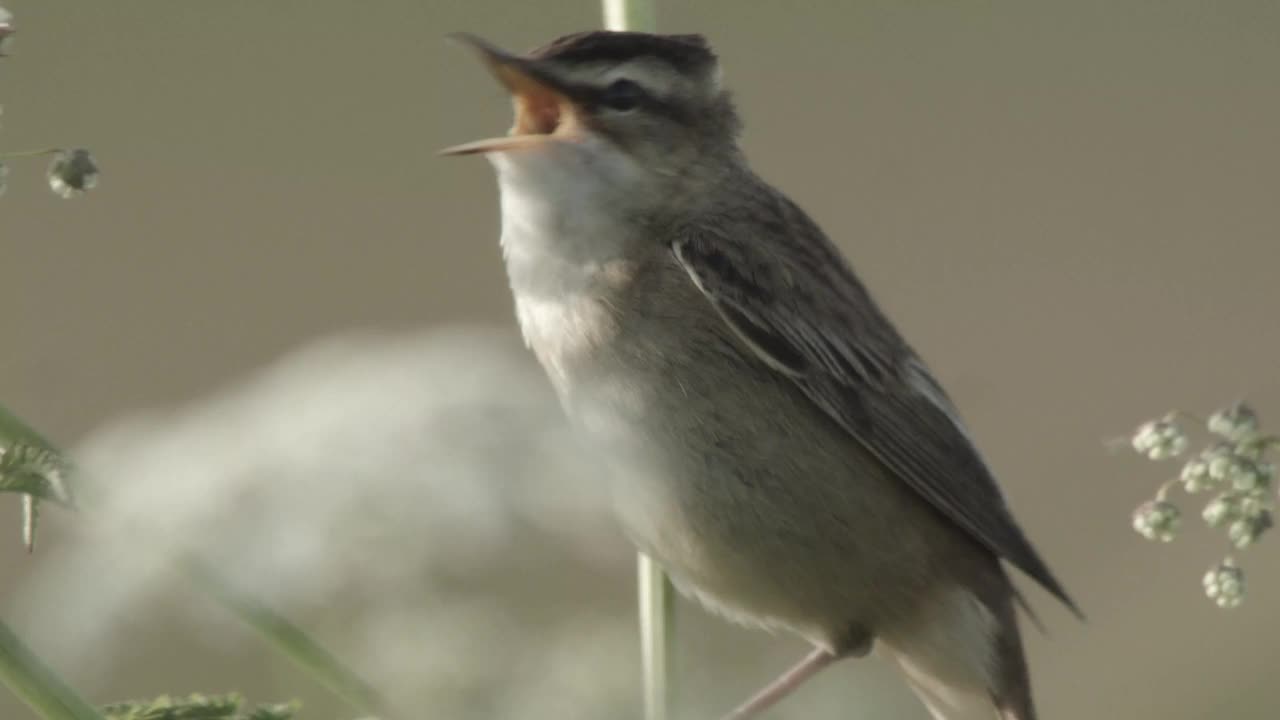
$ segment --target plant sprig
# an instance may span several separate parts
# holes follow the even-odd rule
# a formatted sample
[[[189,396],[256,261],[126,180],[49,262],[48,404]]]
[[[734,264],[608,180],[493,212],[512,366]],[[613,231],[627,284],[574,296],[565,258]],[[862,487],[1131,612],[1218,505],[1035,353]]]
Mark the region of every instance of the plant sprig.
[[[39,503],[44,500],[67,506],[74,506],[73,498],[66,480],[71,465],[55,446],[0,405],[0,492],[22,493],[23,503],[22,538],[29,552],[34,549],[39,515]]]
[[[94,188],[98,183],[99,169],[89,150],[82,148],[55,148],[10,152],[0,152],[0,196],[6,191],[9,168],[6,161],[34,157],[50,157],[51,161],[46,170],[46,180],[51,191],[65,199],[77,197]],[[13,14],[0,5],[0,58],[7,57],[15,31]]]
[[[1221,608],[1234,608],[1243,602],[1246,578],[1232,553],[1252,546],[1273,526],[1276,507],[1275,479],[1276,468],[1269,455],[1280,443],[1280,436],[1264,433],[1258,415],[1249,405],[1239,402],[1213,413],[1206,421],[1176,410],[1139,426],[1129,440],[1134,450],[1150,460],[1161,461],[1183,456],[1189,449],[1190,439],[1184,427],[1188,422],[1203,426],[1209,440],[1205,447],[1185,461],[1177,475],[1160,484],[1154,497],[1138,505],[1132,516],[1133,529],[1148,540],[1172,542],[1181,528],[1183,514],[1180,506],[1170,498],[1179,487],[1188,497],[1201,494],[1210,495],[1199,515],[1209,527],[1223,532],[1230,547],[1228,554],[1202,577],[1205,594]]]
[[[177,563],[186,577],[216,603],[255,630],[302,670],[359,712],[388,714],[388,704],[378,691],[301,629],[246,592],[235,588],[213,568],[188,554]],[[22,493],[24,502],[24,539],[29,549],[33,547],[39,501],[47,500],[70,507],[76,507],[67,480],[72,466],[52,443],[0,405],[0,492]],[[224,716],[238,720],[277,720],[275,716],[260,708],[247,715]],[[221,720],[224,715],[157,715],[154,720],[207,718]],[[153,720],[152,716],[140,715],[122,715],[129,720]],[[50,671],[33,675],[37,680],[47,675],[56,678]],[[29,652],[18,657],[37,662]],[[45,714],[47,718],[80,717]]]

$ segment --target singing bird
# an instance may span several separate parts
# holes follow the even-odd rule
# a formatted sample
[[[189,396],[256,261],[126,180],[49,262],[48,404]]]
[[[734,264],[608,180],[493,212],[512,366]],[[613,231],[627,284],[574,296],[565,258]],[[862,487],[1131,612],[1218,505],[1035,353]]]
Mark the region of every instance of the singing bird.
[[[562,37],[526,55],[510,54],[472,35],[460,35],[512,95],[516,119],[508,135],[452,147],[446,154],[485,154],[496,170],[500,190],[501,244],[522,335],[548,376],[573,424],[608,458],[618,514],[632,540],[665,567],[678,587],[714,611],[746,624],[793,632],[815,648],[806,658],[727,716],[738,720],[758,715],[833,661],[878,649],[898,666],[936,719],[1034,720],[1035,710],[1015,610],[1022,601],[1000,561],[1023,571],[1078,614],[1075,604],[1021,531],[947,394],[873,300],[834,245],[798,206],[751,171],[738,142],[740,122],[711,48],[702,36],[588,31]]]

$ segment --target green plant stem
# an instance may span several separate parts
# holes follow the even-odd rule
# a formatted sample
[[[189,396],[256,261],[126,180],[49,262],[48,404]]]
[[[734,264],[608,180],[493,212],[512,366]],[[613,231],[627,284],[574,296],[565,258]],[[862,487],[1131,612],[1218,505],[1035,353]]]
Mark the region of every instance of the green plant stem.
[[[616,31],[633,31],[656,32],[656,8],[654,0],[603,0],[603,8],[605,25],[606,29]]]
[[[671,714],[673,689],[671,685],[671,648],[674,637],[674,588],[660,565],[642,552],[637,557],[638,601],[642,659],[644,720],[666,720]],[[654,0],[603,0],[604,23],[607,30],[656,32],[656,8]]]
[[[248,594],[235,588],[202,560],[190,555],[178,562],[182,571],[196,586],[254,630],[303,671],[359,712],[386,718],[390,716],[388,705],[376,690],[309,636],[306,632],[266,605]]]
[[[49,155],[55,154],[62,151],[60,148],[44,148],[40,149],[19,151],[0,153],[0,160],[4,160]]]
[[[56,673],[43,662],[0,620],[0,680],[44,720],[104,720],[103,716],[62,681]]]
[[[674,642],[674,589],[661,566],[647,555],[640,553],[637,560],[638,589],[643,678],[644,720],[666,720],[670,713],[672,703],[671,668],[671,649]]]

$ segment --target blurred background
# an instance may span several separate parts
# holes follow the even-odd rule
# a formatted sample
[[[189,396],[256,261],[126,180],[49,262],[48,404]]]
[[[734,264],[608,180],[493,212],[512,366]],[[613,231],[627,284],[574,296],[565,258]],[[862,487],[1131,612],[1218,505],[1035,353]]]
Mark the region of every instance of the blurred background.
[[[596,469],[567,433],[543,380],[519,344],[500,258],[495,184],[483,160],[436,157],[436,149],[496,133],[510,122],[505,94],[444,33],[467,29],[516,50],[601,23],[598,2],[497,0],[59,3],[5,0],[20,32],[0,71],[4,151],[55,145],[91,147],[103,170],[99,189],[72,202],[47,193],[40,162],[14,162],[0,213],[0,399],[92,468],[105,520],[48,510],[41,549],[29,557],[19,545],[19,502],[0,497],[0,613],[93,701],[236,688],[256,700],[302,699],[308,719],[352,716],[169,570],[157,551],[196,546],[423,717],[636,717],[639,694],[631,553],[607,514]],[[745,146],[757,169],[816,216],[951,391],[1029,533],[1090,616],[1082,625],[1025,582],[1049,633],[1026,632],[1039,703],[1044,718],[1272,718],[1280,704],[1279,548],[1272,537],[1240,556],[1250,580],[1244,605],[1224,613],[1202,595],[1200,575],[1223,555],[1223,541],[1193,523],[1173,546],[1153,546],[1131,532],[1128,513],[1170,472],[1105,444],[1173,406],[1202,413],[1244,396],[1266,416],[1280,414],[1276,319],[1280,170],[1280,5],[1270,2],[741,3],[660,2],[661,28],[709,35],[746,120]],[[734,628],[680,604],[677,689],[689,717],[712,717],[770,678],[804,651],[797,641]],[[830,670],[770,717],[927,717],[896,676],[874,661]],[[0,718],[33,717],[7,694],[0,694]]]

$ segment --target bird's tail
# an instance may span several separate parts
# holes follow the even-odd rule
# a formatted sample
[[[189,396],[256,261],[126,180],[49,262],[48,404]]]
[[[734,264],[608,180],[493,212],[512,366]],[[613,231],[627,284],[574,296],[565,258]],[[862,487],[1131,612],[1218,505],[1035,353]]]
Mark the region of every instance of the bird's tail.
[[[1012,603],[1006,603],[995,612],[1000,619],[1000,631],[995,639],[996,661],[996,677],[990,692],[991,697],[996,706],[1000,720],[1036,720],[1036,714],[1032,697],[1029,673],[1021,640],[1017,615]]]
[[[886,648],[901,667],[915,692],[937,720],[1036,720],[1028,672],[1019,631],[1012,588],[1008,585],[1007,590],[980,598],[966,589],[954,588],[944,600],[934,605],[926,620],[913,622],[909,633],[884,635],[882,639]]]

